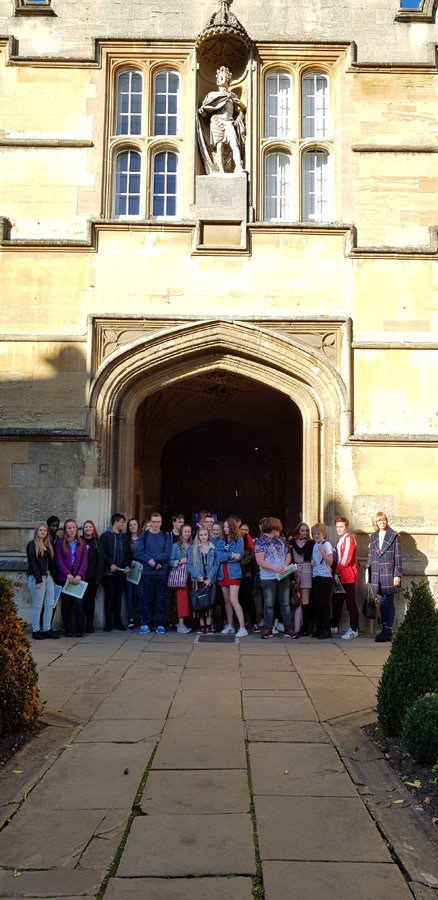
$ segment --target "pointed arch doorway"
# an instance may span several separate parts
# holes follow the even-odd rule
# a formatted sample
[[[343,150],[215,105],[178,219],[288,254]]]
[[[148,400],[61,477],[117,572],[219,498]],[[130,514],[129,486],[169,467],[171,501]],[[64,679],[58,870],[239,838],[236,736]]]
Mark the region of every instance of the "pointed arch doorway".
[[[219,368],[195,376],[146,398],[137,413],[136,467],[140,517],[147,516],[153,506],[160,506],[166,526],[170,522],[172,513],[182,512],[188,521],[202,509],[208,509],[222,519],[232,512],[238,512],[256,535],[259,517],[266,515],[276,515],[290,528],[298,521],[302,507],[302,417],[296,404],[284,395],[268,386],[256,382],[236,372],[227,372]]]

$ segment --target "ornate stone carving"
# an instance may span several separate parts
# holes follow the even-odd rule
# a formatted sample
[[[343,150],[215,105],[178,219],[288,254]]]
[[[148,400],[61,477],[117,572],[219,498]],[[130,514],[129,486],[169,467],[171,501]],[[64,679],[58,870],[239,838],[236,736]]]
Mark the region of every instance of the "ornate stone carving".
[[[158,316],[147,318],[100,317],[93,318],[92,335],[92,370],[94,374],[102,362],[116,350],[123,346],[151,333],[163,331],[169,332],[183,325],[195,324],[199,319],[188,317],[164,317]],[[250,323],[267,331],[287,336],[320,352],[339,369],[345,320],[341,319],[328,322],[315,320],[271,319],[242,318],[238,319],[244,324]]]
[[[219,66],[228,66],[234,70],[244,67],[248,59],[250,47],[252,43],[246,31],[233,13],[229,10],[232,0],[219,0],[219,8],[210,18],[206,26],[197,38],[196,47],[200,60],[209,68],[215,68]]]

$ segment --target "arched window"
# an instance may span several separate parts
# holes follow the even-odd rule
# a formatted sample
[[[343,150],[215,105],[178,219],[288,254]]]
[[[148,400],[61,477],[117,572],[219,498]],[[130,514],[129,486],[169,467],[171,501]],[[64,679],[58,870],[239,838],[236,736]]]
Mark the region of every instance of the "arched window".
[[[323,73],[314,72],[303,75],[302,84],[302,138],[324,138],[328,136],[329,128],[329,78]]]
[[[154,78],[153,107],[153,135],[174,136],[178,134],[179,115],[180,77],[177,72],[170,70],[164,70],[156,74]]]
[[[309,150],[303,154],[302,161],[302,212],[304,220],[319,222],[330,220],[329,169],[329,156],[327,152],[320,150]]]
[[[141,72],[134,70],[126,70],[118,75],[117,82],[116,123],[116,134],[121,135],[140,135],[142,132],[142,111],[143,89],[143,77]]]
[[[279,152],[275,152],[267,155],[265,159],[265,220],[290,220],[291,215],[290,211],[291,185],[291,158],[289,154]]]
[[[157,152],[153,159],[152,196],[152,216],[175,216],[177,211],[177,182],[178,154],[170,151]]]
[[[141,158],[139,152],[128,150],[119,153],[116,159],[115,176],[114,209],[114,214],[116,217],[125,216],[138,216],[140,212],[140,192],[141,170]]]
[[[292,77],[288,74],[284,72],[275,72],[267,75],[265,81],[265,137],[277,137],[290,138],[292,129]]]

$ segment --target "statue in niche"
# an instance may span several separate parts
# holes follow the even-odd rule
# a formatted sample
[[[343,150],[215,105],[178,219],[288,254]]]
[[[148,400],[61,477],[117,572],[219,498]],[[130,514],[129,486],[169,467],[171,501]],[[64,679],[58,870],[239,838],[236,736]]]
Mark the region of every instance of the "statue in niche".
[[[244,171],[242,163],[244,151],[245,125],[245,106],[234,92],[230,91],[232,74],[227,67],[221,66],[216,73],[217,91],[209,92],[200,105],[197,115],[197,127],[199,147],[206,174],[221,173],[231,173],[240,174]]]

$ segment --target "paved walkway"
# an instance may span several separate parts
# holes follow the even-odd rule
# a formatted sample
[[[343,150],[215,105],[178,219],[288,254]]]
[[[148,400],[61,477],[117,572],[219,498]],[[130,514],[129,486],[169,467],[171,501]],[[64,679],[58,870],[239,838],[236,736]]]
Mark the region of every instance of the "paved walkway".
[[[105,900],[262,900],[283,900],[291,896],[306,900],[411,900],[412,895],[329,736],[328,722],[369,709],[369,721],[374,721],[375,687],[389,648],[370,639],[316,641],[311,639],[262,641],[254,635],[235,643],[199,643],[193,635],[144,636],[114,632],[82,638],[33,643],[32,648],[40,670],[40,687],[48,721],[55,723],[13,760],[0,784],[0,810],[11,820],[0,836],[0,897],[93,897],[105,886]]]

